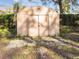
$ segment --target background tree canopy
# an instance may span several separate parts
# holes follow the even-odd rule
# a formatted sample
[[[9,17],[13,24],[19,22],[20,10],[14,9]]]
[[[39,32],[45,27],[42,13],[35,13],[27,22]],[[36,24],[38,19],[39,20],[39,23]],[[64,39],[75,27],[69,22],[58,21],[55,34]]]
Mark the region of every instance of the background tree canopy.
[[[43,5],[47,5],[53,2],[55,5],[59,5],[59,9],[61,14],[64,13],[79,13],[78,8],[79,10],[79,5],[78,0],[40,0],[42,4]],[[34,2],[38,0],[29,0],[30,2]],[[53,6],[52,5],[52,7],[53,7]],[[76,9],[75,10],[75,8],[76,8]]]

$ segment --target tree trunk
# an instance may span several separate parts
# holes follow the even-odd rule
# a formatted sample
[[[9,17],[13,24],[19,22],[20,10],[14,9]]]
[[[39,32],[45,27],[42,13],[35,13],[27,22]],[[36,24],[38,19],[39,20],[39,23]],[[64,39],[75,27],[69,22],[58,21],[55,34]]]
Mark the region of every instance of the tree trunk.
[[[58,0],[58,2],[60,10],[60,14],[63,14],[62,2],[62,0]]]

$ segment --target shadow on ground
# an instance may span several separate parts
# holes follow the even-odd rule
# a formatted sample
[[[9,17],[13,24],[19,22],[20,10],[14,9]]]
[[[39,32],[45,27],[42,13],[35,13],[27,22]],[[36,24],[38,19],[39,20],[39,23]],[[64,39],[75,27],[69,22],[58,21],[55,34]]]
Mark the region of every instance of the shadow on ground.
[[[13,39],[13,43],[11,40],[6,47],[5,46],[0,49],[0,59],[74,59],[78,57],[79,57],[79,48],[78,47],[74,47],[77,45],[72,46],[74,45],[70,45],[63,42],[65,41],[59,41],[58,39],[48,38],[49,39],[46,38],[37,40],[33,40],[29,38],[30,39],[24,38],[26,39],[15,41],[17,40],[14,41]],[[10,47],[11,43],[13,46],[14,47]],[[22,44],[24,42],[25,43],[27,44]],[[22,45],[20,46],[19,47],[20,44]],[[8,45],[8,48],[5,48],[7,47]],[[15,43],[16,41],[16,45]],[[34,44],[36,45],[33,45]]]

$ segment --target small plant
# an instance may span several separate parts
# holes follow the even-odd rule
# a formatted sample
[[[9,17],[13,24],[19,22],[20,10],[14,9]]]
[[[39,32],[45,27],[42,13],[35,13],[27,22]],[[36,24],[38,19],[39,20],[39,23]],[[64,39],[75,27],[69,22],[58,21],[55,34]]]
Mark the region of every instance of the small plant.
[[[0,29],[0,36],[2,37],[10,35],[10,33],[7,28],[3,28],[5,29]]]
[[[66,34],[71,32],[73,30],[68,26],[61,26],[60,31],[60,36],[62,36],[62,37]]]

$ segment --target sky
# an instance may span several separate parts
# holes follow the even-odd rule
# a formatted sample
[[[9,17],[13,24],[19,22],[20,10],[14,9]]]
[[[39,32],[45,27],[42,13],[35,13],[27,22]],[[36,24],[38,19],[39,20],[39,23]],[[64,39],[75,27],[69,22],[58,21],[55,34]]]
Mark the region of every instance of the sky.
[[[28,2],[28,0],[4,0],[0,0],[0,6],[12,6],[13,5],[15,1],[19,1],[21,4],[28,5],[26,4],[30,5]]]
[[[24,5],[31,6],[42,5],[40,2],[40,0],[37,1],[32,3],[30,2],[29,4],[28,0],[0,0],[0,8],[2,6],[9,7],[13,6],[13,5],[15,1],[20,1],[18,2]],[[52,4],[48,4],[48,7],[53,7],[51,6],[55,7],[53,2]]]
[[[14,1],[15,0],[0,0],[0,6],[12,6],[12,5]]]

